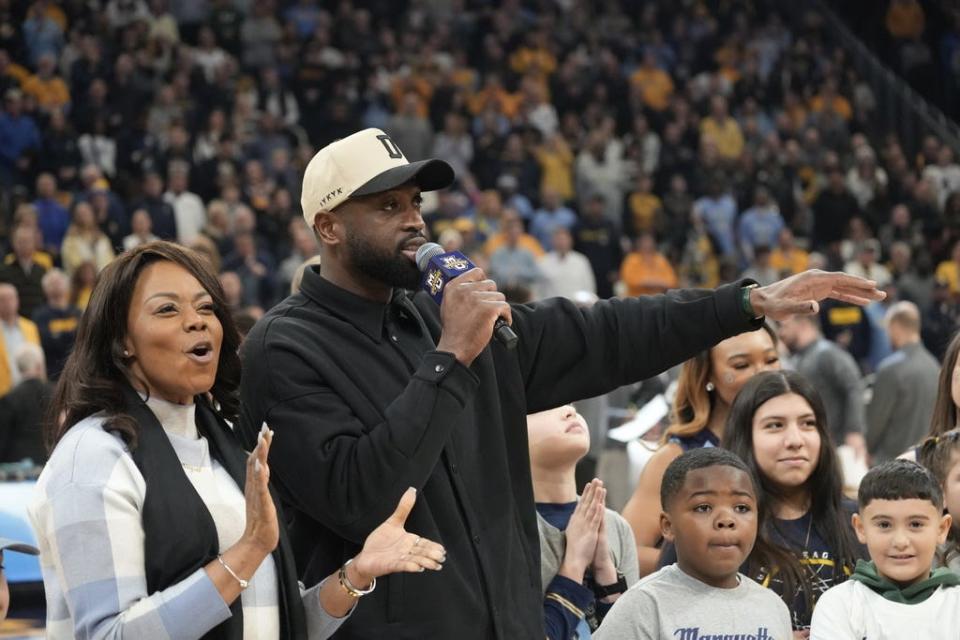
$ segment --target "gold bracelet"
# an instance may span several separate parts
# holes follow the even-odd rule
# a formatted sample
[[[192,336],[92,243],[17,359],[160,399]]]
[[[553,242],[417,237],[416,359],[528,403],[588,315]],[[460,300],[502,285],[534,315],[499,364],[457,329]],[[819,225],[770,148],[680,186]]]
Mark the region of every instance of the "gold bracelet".
[[[241,590],[245,590],[249,585],[249,581],[241,578],[229,567],[223,559],[222,555],[218,555],[217,558],[219,562],[223,567],[233,578],[237,580],[241,588]]]
[[[376,586],[376,578],[374,578],[370,586],[366,590],[356,588],[347,577],[346,569],[353,560],[352,558],[344,563],[341,567],[338,574],[340,586],[353,598],[359,598],[372,592],[373,592]]]

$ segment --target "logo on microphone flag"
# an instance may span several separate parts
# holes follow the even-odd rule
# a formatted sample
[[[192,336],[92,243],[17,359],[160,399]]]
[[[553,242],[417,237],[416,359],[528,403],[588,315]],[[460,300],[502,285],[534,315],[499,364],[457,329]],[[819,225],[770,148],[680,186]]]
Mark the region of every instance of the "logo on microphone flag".
[[[474,266],[470,260],[461,253],[455,251],[438,255],[430,259],[427,267],[423,272],[421,283],[421,288],[431,296],[438,305],[442,303],[443,289],[446,283],[470,269]]]
[[[428,293],[432,296],[439,294],[444,284],[443,274],[438,270],[432,269],[427,272],[425,281],[428,289]]]

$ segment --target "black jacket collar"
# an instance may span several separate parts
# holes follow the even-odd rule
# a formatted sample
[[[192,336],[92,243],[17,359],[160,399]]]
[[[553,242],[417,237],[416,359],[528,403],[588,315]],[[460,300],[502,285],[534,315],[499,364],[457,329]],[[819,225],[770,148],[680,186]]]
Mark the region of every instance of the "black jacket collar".
[[[389,304],[370,300],[359,296],[344,289],[323,278],[315,266],[305,270],[301,286],[301,292],[312,301],[354,325],[378,344],[383,339],[383,328]]]

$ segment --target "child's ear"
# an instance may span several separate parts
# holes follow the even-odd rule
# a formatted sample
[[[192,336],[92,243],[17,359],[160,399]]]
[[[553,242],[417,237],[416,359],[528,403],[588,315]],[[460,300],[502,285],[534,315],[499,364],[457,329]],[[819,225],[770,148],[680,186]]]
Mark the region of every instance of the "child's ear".
[[[943,544],[946,540],[952,526],[952,517],[949,513],[944,515],[943,515],[939,524],[938,537],[938,544]]]
[[[674,541],[674,537],[672,529],[672,523],[669,516],[666,512],[661,512],[660,517],[660,529],[662,537],[667,541],[673,543]]]
[[[858,539],[861,544],[867,544],[864,528],[864,524],[861,517],[860,517],[859,513],[854,513],[852,516],[852,525]]]

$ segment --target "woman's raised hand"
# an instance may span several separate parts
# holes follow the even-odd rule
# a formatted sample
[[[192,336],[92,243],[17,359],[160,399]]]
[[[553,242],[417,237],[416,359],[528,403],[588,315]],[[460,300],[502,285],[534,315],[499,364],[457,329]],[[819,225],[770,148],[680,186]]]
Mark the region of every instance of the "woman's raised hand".
[[[446,558],[445,548],[437,543],[405,530],[405,522],[416,501],[416,490],[410,487],[402,496],[394,513],[390,516],[368,536],[361,551],[354,559],[349,568],[355,570],[356,580],[350,580],[359,587],[365,587],[376,577],[397,572],[420,572],[426,569],[440,570]]]
[[[246,468],[246,480],[244,492],[246,503],[246,526],[243,539],[265,554],[272,552],[279,542],[279,527],[276,508],[268,487],[270,473],[267,459],[274,432],[264,424],[258,436],[257,445],[248,457]]]

